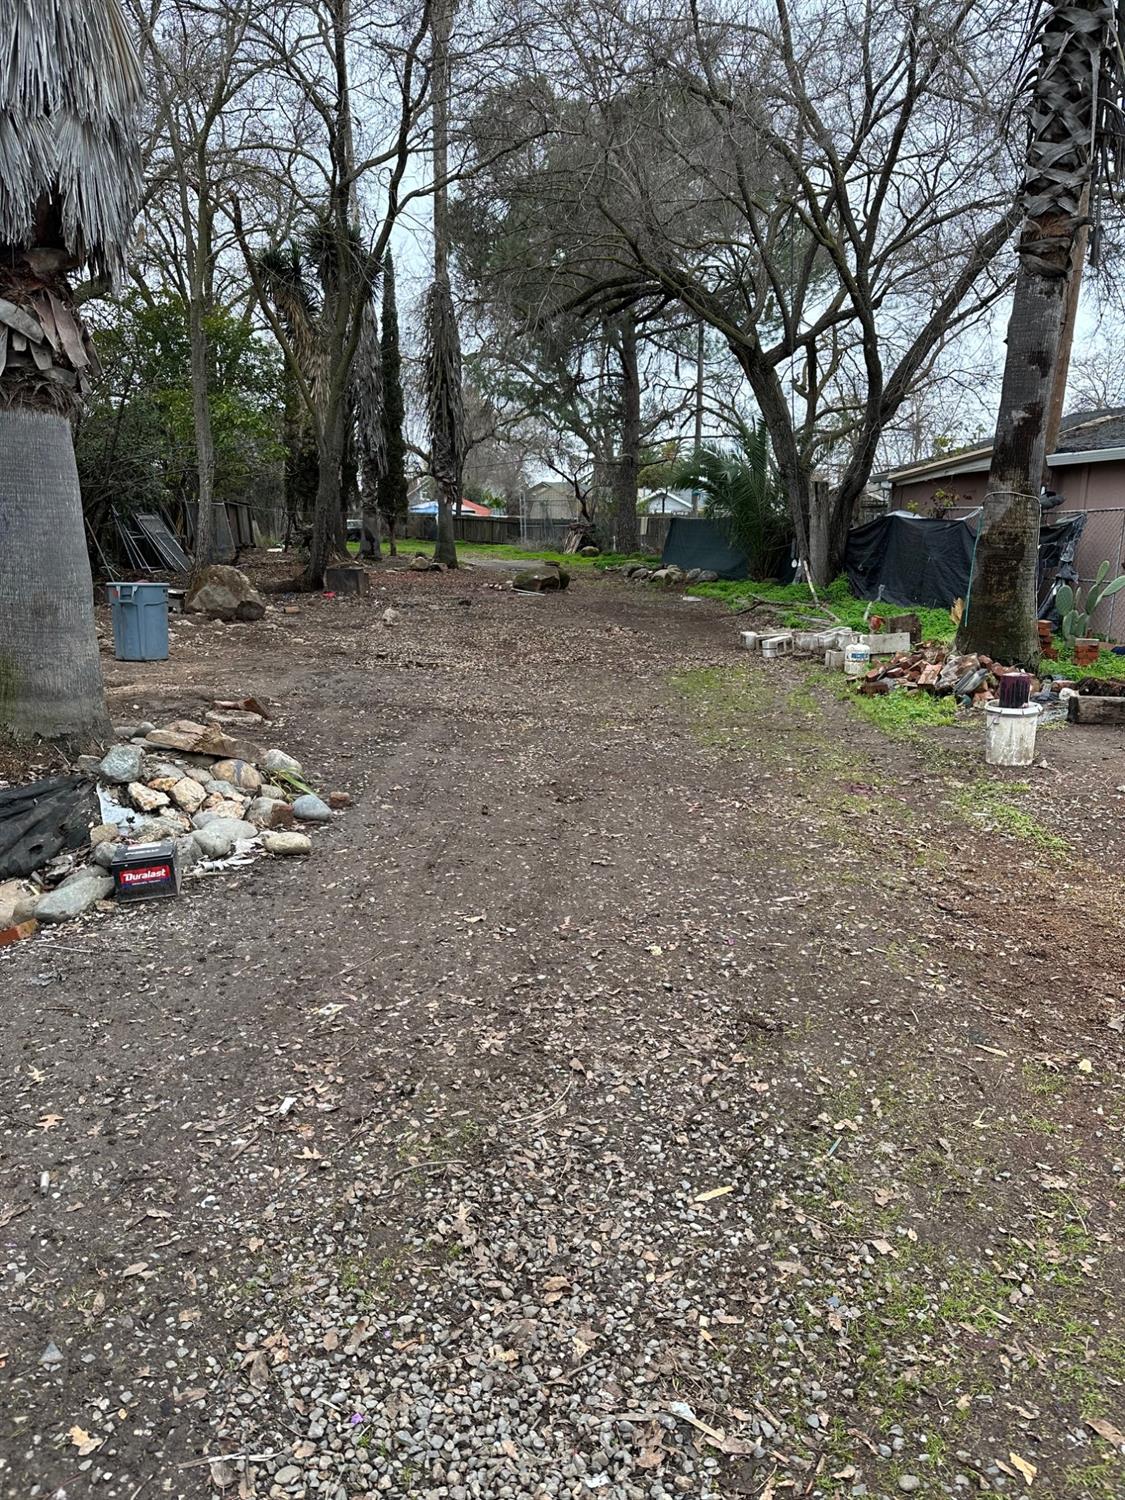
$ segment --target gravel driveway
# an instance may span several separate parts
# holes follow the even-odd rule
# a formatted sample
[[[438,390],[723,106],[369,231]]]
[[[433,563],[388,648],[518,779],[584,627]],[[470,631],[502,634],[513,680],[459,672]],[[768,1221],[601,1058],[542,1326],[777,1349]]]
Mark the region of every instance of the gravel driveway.
[[[195,713],[213,697],[254,694],[280,705],[276,741],[356,804],[319,835],[310,861],[266,862],[189,882],[181,899],[98,916],[0,953],[1,1495],[135,1500],[212,1495],[318,1500],[394,1497],[876,1497],[1035,1493],[1063,1500],[1115,1500],[1125,1493],[1125,1325],[1122,1321],[1122,905],[1096,818],[1076,835],[1060,810],[1089,790],[1116,828],[1116,767],[1056,740],[1029,790],[983,774],[973,740],[888,741],[794,664],[755,664],[735,650],[736,625],[716,607],[582,576],[563,596],[515,597],[483,570],[446,575],[385,572],[370,600],[307,599],[252,626],[177,624],[172,662],[151,667],[106,662],[117,718]]]

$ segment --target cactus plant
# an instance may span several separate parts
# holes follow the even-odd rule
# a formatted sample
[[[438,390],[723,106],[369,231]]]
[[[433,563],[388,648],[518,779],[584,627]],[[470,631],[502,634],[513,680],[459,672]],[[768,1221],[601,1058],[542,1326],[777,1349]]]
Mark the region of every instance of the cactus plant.
[[[1107,559],[1099,565],[1095,579],[1083,597],[1076,589],[1067,584],[1060,584],[1056,591],[1055,601],[1060,615],[1060,631],[1067,645],[1072,648],[1075,641],[1088,635],[1091,618],[1102,601],[1125,588],[1125,574],[1107,582],[1110,564]]]

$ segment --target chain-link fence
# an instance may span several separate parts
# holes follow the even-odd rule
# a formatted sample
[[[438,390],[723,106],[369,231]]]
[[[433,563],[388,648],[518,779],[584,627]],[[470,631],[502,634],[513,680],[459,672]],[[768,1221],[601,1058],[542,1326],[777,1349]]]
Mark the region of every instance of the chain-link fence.
[[[1125,508],[1086,510],[1086,525],[1078,541],[1075,556],[1078,587],[1084,592],[1093,583],[1102,562],[1109,561],[1109,578],[1117,577],[1122,571],[1122,557],[1125,552]],[[1125,640],[1125,589],[1104,601],[1095,611],[1089,627],[1091,633],[1115,641]],[[1082,513],[1061,511],[1056,513],[1060,519]]]

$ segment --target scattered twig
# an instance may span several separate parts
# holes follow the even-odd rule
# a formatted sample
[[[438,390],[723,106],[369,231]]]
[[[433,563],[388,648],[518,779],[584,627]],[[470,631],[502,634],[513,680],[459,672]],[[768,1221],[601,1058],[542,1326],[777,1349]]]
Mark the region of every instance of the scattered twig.
[[[517,1117],[508,1121],[508,1125],[513,1127],[539,1123],[549,1117],[562,1105],[573,1086],[573,1080],[569,1080],[560,1094],[552,1103],[541,1110],[534,1112],[522,1117]]]
[[[221,1462],[231,1462],[241,1460],[256,1462],[265,1462],[281,1455],[284,1450],[273,1450],[265,1453],[247,1451],[209,1456],[183,1462],[178,1465],[178,1469],[188,1469],[201,1467]]]

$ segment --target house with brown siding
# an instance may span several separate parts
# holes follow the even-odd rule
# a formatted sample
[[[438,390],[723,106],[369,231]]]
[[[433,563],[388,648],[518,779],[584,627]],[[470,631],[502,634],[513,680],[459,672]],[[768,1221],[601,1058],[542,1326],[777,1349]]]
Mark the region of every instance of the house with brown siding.
[[[1125,552],[1125,406],[1073,413],[1062,421],[1058,443],[1047,461],[1054,491],[1063,498],[1054,515],[1084,512],[1088,518],[1074,558],[1081,583],[1092,581],[1102,560],[1109,560],[1113,576],[1122,571]],[[877,476],[890,510],[907,510],[920,515],[944,515],[951,519],[971,516],[984,502],[992,453],[991,444],[899,467]],[[1114,640],[1125,640],[1125,604],[1118,595],[1101,608],[1093,627]]]

